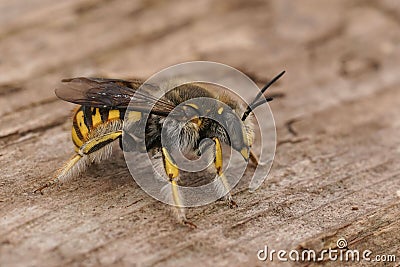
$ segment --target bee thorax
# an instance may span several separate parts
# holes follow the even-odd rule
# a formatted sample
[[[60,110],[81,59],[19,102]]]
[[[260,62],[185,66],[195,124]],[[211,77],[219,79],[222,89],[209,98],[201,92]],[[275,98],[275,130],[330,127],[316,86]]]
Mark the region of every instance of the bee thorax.
[[[162,140],[162,146],[175,149],[179,148],[180,151],[185,154],[192,152],[196,148],[199,138],[199,127],[195,123],[189,122],[182,122],[174,120],[166,120],[163,127]]]

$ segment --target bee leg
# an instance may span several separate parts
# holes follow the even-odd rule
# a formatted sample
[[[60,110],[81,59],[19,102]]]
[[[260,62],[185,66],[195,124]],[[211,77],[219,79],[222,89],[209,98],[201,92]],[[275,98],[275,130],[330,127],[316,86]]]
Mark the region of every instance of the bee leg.
[[[42,190],[55,184],[59,182],[60,181],[66,180],[69,175],[70,177],[69,173],[70,171],[73,167],[82,157],[81,155],[77,154],[76,154],[68,161],[66,163],[57,173],[56,177],[53,179],[48,181],[47,183],[40,187],[34,190],[34,193],[40,192],[42,195]]]
[[[114,141],[122,136],[122,131],[118,130],[120,131],[116,131],[99,136],[100,137],[93,138],[82,145],[77,153],[83,157],[84,155],[88,155],[99,150],[100,149]]]
[[[184,225],[190,228],[198,228],[195,224],[187,220],[184,207],[182,201],[181,195],[180,195],[177,181],[179,180],[179,170],[173,159],[170,155],[167,149],[163,146],[162,151],[164,167],[167,176],[171,185],[172,197],[175,206],[174,209],[176,213],[179,222]]]
[[[259,159],[257,155],[251,150],[250,149],[250,154],[249,156],[250,160],[255,167],[257,167],[259,164]]]
[[[221,144],[218,138],[213,138],[213,139],[215,143],[215,152],[214,165],[216,169],[218,177],[220,178],[222,183],[224,187],[228,192],[224,197],[225,200],[230,208],[234,208],[238,206],[236,202],[234,201],[230,192],[231,188],[226,177],[223,172],[222,168],[223,164],[222,149]]]
[[[122,131],[116,131],[92,139],[88,141],[81,146],[77,152],[57,173],[56,177],[46,183],[42,186],[34,190],[34,193],[40,192],[44,189],[53,185],[59,182],[62,182],[73,176],[74,176],[74,172],[81,172],[87,166],[89,162],[85,156],[95,152],[114,141],[122,135]]]

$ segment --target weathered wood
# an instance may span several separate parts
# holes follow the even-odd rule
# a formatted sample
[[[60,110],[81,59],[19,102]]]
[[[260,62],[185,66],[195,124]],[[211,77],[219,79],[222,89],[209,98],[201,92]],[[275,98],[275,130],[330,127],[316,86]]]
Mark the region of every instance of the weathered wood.
[[[210,266],[264,266],[257,258],[257,252],[266,245],[274,249],[314,249],[318,251],[331,246],[341,237],[345,237],[351,249],[370,249],[376,254],[397,254],[399,263],[400,171],[400,78],[399,73],[400,7],[393,1],[250,1],[103,1],[0,1],[0,140],[0,266],[125,265],[186,266],[195,263]],[[166,206],[145,194],[134,182],[127,169],[121,151],[103,164],[91,167],[83,176],[59,187],[45,191],[43,195],[32,193],[33,189],[45,182],[71,153],[69,112],[73,105],[57,100],[53,91],[59,80],[66,77],[105,74],[109,76],[146,78],[167,66],[190,60],[210,60],[225,63],[244,71],[261,84],[283,69],[288,72],[273,90],[284,93],[285,97],[271,103],[277,126],[278,146],[273,167],[264,185],[253,194],[248,192],[243,182],[233,191],[240,208],[233,210],[218,202],[188,211],[188,217],[200,227],[193,231],[177,225]],[[293,262],[280,263],[276,260],[266,264],[292,266]],[[339,264],[324,260],[326,266]],[[297,265],[312,265],[317,263],[302,262]]]

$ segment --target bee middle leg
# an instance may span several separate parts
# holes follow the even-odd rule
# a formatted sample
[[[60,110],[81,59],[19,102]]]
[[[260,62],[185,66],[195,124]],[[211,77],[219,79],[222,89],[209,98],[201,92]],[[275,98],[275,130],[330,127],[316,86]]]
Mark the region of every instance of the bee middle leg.
[[[254,167],[256,167],[260,164],[259,161],[259,157],[251,150],[250,149],[250,154],[249,156],[250,160],[252,163]]]
[[[172,198],[175,206],[174,207],[178,220],[180,223],[191,228],[198,228],[195,224],[187,220],[183,203],[182,202],[182,198],[180,194],[178,186],[179,174],[179,169],[167,149],[164,146],[162,149],[162,154],[165,172],[168,177],[170,183],[172,194]]]
[[[82,171],[89,164],[87,156],[103,148],[112,142],[121,137],[123,131],[115,131],[89,140],[81,146],[77,152],[57,173],[56,177],[50,180],[42,186],[34,190],[34,193],[40,192],[44,189],[48,187],[52,186],[57,183],[62,182],[75,175],[73,173],[78,173]]]
[[[230,192],[232,188],[229,184],[227,179],[223,172],[222,168],[223,166],[223,162],[222,149],[221,144],[218,138],[213,138],[215,145],[215,150],[214,165],[216,169],[218,177],[219,177],[222,183],[224,188],[226,189],[228,193],[224,196],[225,201],[226,201],[229,208],[234,208],[238,207],[237,203],[234,201],[232,196]]]

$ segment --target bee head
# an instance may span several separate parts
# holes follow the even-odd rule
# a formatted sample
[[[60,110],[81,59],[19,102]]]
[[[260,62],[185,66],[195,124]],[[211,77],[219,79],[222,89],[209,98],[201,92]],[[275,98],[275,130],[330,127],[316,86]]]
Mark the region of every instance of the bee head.
[[[234,149],[239,152],[246,161],[249,159],[250,143],[247,131],[244,123],[232,108],[225,103],[213,98],[204,98],[202,99],[198,99],[187,101],[182,108],[185,115],[185,119],[189,125],[189,123],[198,130],[200,139],[217,137],[216,138],[229,145]]]
[[[232,148],[239,152],[247,162],[249,158],[250,148],[250,144],[248,134],[245,126],[242,120],[238,116],[235,111],[230,108],[219,107],[218,114],[221,116],[219,121],[220,121],[224,129],[224,134],[225,132],[228,143]]]

